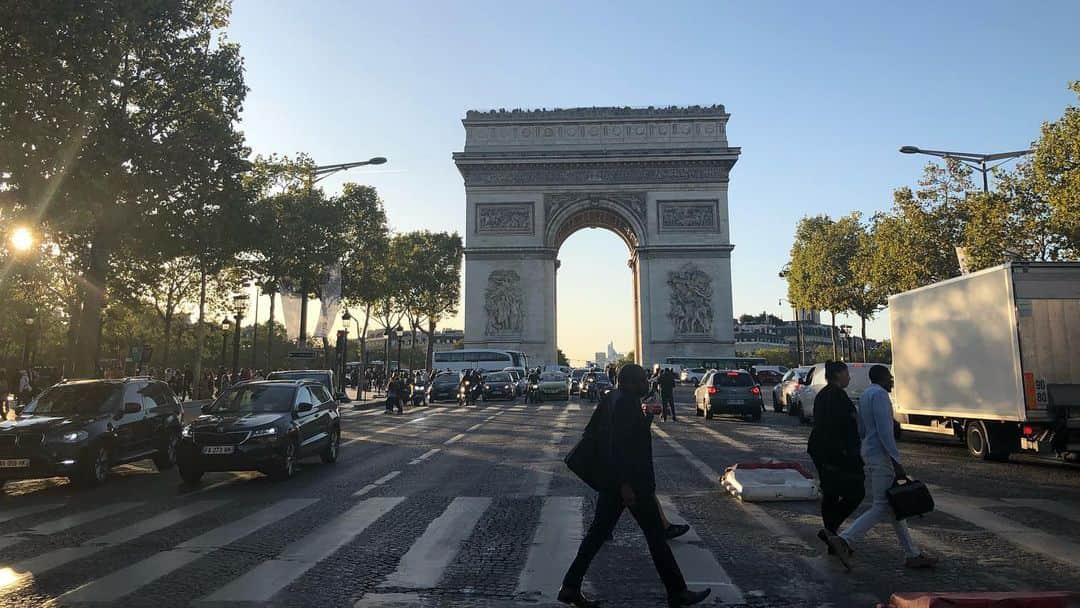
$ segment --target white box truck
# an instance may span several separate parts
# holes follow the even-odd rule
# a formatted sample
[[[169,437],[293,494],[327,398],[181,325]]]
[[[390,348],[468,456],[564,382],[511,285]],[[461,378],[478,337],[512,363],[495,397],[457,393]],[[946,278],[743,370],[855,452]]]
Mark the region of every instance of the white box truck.
[[[1028,262],[1001,265],[892,296],[889,301],[895,383],[893,398],[898,431],[928,432],[954,436],[964,441],[971,455],[986,460],[1005,460],[1011,453],[1023,450],[1074,458],[1080,454],[1080,263],[1044,263]]]

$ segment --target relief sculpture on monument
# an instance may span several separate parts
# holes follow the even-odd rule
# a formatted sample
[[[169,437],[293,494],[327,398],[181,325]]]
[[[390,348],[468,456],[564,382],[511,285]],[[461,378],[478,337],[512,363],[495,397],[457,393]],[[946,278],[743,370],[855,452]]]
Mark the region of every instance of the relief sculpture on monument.
[[[687,263],[680,270],[669,272],[668,284],[671,291],[671,311],[669,315],[672,321],[676,335],[701,334],[711,334],[713,324],[711,277],[692,263]]]
[[[485,309],[487,317],[486,335],[521,334],[525,313],[520,277],[515,270],[494,270],[489,274],[485,296]]]

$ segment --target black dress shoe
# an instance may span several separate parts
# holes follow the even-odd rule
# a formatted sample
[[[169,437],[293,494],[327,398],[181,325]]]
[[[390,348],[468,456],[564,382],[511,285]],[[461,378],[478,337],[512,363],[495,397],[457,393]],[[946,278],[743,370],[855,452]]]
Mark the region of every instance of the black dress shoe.
[[[598,602],[590,600],[583,595],[580,590],[566,587],[561,587],[557,597],[558,601],[567,604],[580,608],[598,608],[602,605]]]
[[[669,540],[677,538],[685,534],[690,530],[690,526],[686,524],[669,524],[665,531],[665,537]]]
[[[668,605],[673,608],[677,607],[694,605],[706,599],[711,593],[711,587],[700,591],[692,591],[686,589],[674,595],[668,596]]]

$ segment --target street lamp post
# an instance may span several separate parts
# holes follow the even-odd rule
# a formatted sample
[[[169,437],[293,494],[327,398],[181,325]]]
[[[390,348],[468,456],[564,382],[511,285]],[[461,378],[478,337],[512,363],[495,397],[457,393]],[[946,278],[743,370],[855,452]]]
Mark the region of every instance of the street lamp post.
[[[401,353],[402,343],[403,329],[399,323],[394,329],[394,333],[397,340],[397,353],[396,370],[400,371],[401,367]]]
[[[365,161],[352,162],[318,166],[312,167],[308,175],[307,184],[308,196],[312,194],[314,184],[332,174],[354,168],[370,165],[381,165],[387,162],[386,157],[373,157]],[[307,299],[309,288],[305,280],[300,280],[300,287],[301,291],[300,298],[300,311],[299,330],[297,346],[302,349],[307,343],[307,312],[308,304]]]
[[[220,367],[224,368],[226,361],[226,357],[227,339],[231,324],[230,320],[227,317],[222,320],[221,326],[222,332],[222,344],[220,362]]]
[[[357,383],[358,399],[364,400],[364,374],[365,366],[360,349],[360,341],[362,338],[360,335],[360,327],[359,320],[352,316],[346,308],[341,319],[347,324],[351,319],[355,324],[357,333],[358,345],[357,358],[360,363],[360,367],[357,378]],[[347,351],[347,343],[346,348]]]
[[[778,302],[778,305],[782,305],[783,302],[788,301],[792,308],[794,320],[796,324],[797,335],[796,333],[797,343],[798,360],[800,366],[804,365],[805,354],[803,333],[800,314],[799,316],[798,310],[794,303],[781,297]]]
[[[982,175],[983,192],[988,194],[988,173],[1008,160],[1031,154],[1033,150],[1024,150],[991,154],[986,154],[929,150],[925,150],[915,146],[902,146],[899,151],[905,154],[921,154],[949,159],[950,158],[960,161],[967,166],[979,171]],[[987,165],[995,161],[1002,161],[992,166]]]
[[[841,345],[841,356],[842,360],[847,360],[852,359],[850,339],[852,326],[848,325],[841,325],[839,329],[842,340]]]
[[[257,280],[253,282],[255,289],[255,297],[254,318],[252,323],[253,333],[252,342],[251,365],[253,371],[258,368],[257,361],[257,355],[258,351],[257,347],[258,327],[258,323],[259,301],[262,282]]]
[[[241,327],[241,321],[246,308],[246,302],[249,297],[245,294],[238,294],[233,296],[233,308],[235,323],[235,327],[233,343],[232,375],[235,383],[239,372],[239,354]]]
[[[29,356],[31,335],[34,323],[34,317],[28,316],[24,319],[25,335],[23,353],[23,367],[29,375],[30,371],[29,367],[30,363]]]

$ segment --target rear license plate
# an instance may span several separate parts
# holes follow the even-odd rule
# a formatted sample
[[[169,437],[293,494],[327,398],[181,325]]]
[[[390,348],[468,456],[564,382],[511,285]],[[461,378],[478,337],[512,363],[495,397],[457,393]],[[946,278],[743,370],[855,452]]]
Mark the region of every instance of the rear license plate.
[[[234,446],[204,446],[201,452],[205,455],[217,455],[232,454],[234,451]]]
[[[27,468],[30,466],[29,459],[0,459],[0,468]]]
[[[729,400],[726,402],[730,405],[742,405],[744,404],[744,400],[740,399],[737,399],[733,400]]]

